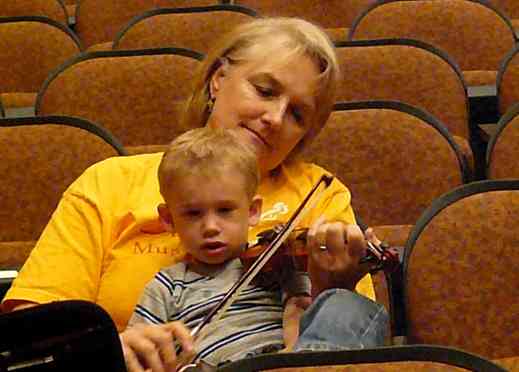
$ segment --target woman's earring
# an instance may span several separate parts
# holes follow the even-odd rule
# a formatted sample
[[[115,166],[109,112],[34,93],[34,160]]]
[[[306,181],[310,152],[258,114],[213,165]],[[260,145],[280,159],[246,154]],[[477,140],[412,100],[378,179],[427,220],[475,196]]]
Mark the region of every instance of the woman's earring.
[[[208,101],[207,105],[207,109],[210,114],[213,110],[214,105],[215,101],[215,97],[211,97]]]

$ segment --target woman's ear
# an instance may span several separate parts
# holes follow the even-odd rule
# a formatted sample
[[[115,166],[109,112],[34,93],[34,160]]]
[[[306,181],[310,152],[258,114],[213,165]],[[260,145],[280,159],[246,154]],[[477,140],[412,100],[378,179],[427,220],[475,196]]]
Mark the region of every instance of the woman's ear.
[[[221,86],[222,80],[226,75],[228,70],[229,63],[226,58],[221,58],[218,63],[218,67],[217,67],[212,75],[210,80],[209,87],[210,99],[214,99],[216,95]]]
[[[159,216],[159,217],[161,224],[166,231],[173,233],[174,231],[174,224],[173,219],[168,207],[165,203],[162,203],[158,205],[157,209]]]
[[[262,199],[260,195],[255,195],[252,199],[249,209],[249,226],[254,226],[258,224],[261,218],[262,203]]]

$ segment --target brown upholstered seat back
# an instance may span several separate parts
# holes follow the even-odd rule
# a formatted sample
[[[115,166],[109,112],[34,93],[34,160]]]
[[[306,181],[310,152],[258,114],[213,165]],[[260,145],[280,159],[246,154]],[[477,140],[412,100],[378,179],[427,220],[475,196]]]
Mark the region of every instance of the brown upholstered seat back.
[[[235,4],[243,5],[251,8],[257,10],[260,15],[265,16],[278,16],[299,17],[308,20],[321,26],[335,40],[345,40],[347,36],[347,32],[356,17],[365,9],[377,0],[328,0],[324,1],[316,0],[300,0],[296,1],[276,0],[234,0]]]
[[[7,95],[36,93],[48,74],[65,61],[81,51],[81,46],[73,34],[61,24],[44,17],[6,17],[0,19],[0,38],[2,45],[0,52],[0,94],[5,96],[3,100],[6,107],[10,106],[8,102],[14,100]]]
[[[404,271],[405,298],[407,309],[408,342],[438,344],[460,348],[492,359],[517,356],[519,312],[519,217],[519,181],[485,181],[469,184],[440,198],[424,214],[411,233],[407,244]]]
[[[175,135],[184,131],[179,125],[182,108],[179,102],[185,99],[191,90],[191,80],[199,62],[195,57],[201,57],[192,51],[170,49],[163,50],[123,52],[119,51],[97,52],[82,56],[48,79],[39,94],[36,110],[37,115],[65,115],[81,117],[94,121],[107,128],[127,146],[167,144]]]
[[[155,8],[155,0],[109,0],[105,1],[93,0],[81,0],[76,11],[76,31],[87,49],[91,45],[98,43],[112,41],[117,32],[133,17],[147,10]]]
[[[507,372],[502,366],[515,366],[519,358],[511,358],[494,362],[477,355],[472,354],[462,350],[436,345],[398,345],[394,346],[334,351],[315,351],[265,354],[243,359],[229,363],[218,369],[222,372],[231,372],[235,371],[246,372],[268,371],[273,372],[464,372],[468,371],[481,372]]]
[[[469,139],[469,114],[467,93],[461,72],[455,62],[442,52],[430,45],[418,41],[398,39],[394,40],[385,40],[363,41],[342,43],[336,48],[342,74],[342,79],[339,85],[337,101],[385,100],[392,100],[404,102],[426,111],[433,115],[443,123],[452,134]]]
[[[37,240],[66,188],[88,167],[96,162],[119,154],[121,149],[109,134],[93,124],[73,118],[34,118],[6,119],[0,120],[0,147],[2,151],[2,160],[0,164],[0,173],[2,177],[0,184],[1,205],[0,212],[0,241],[30,241]],[[73,126],[79,124],[82,128]]]
[[[2,0],[2,3],[0,7],[0,16],[43,16],[48,17],[65,25],[68,25],[68,15],[65,7],[61,0]]]
[[[489,142],[487,150],[487,178],[492,179],[519,179],[519,103],[516,103],[499,121],[496,132]]]
[[[421,0],[417,1],[395,0],[381,1],[364,13],[350,29],[350,39],[411,38],[418,39],[431,44],[448,53],[460,66],[463,71],[468,85],[479,85],[485,83],[495,83],[495,74],[498,69],[501,60],[514,45],[515,39],[513,28],[508,20],[494,8],[482,1],[450,0]]]
[[[498,106],[500,115],[504,115],[514,104],[519,102],[519,49],[516,45],[503,60],[503,62],[498,72],[497,80]]]
[[[77,9],[76,20],[76,30],[87,48],[95,44],[112,41],[118,32],[134,17],[149,10],[161,7],[172,7],[203,6],[211,4],[217,4],[219,0],[134,0],[130,1],[126,0],[81,0]]]
[[[504,12],[509,18],[514,19],[518,19],[519,17],[519,3],[515,0],[489,0],[489,2],[497,8]]]
[[[209,7],[168,9],[158,9],[149,11],[134,19],[116,36],[114,43],[114,49],[137,49],[167,47],[178,47],[187,48],[205,53],[221,35],[231,30],[239,24],[249,21],[256,16],[255,12],[247,8],[230,5],[221,5]]]
[[[450,137],[443,127],[443,134],[433,125],[434,119],[422,112],[400,103],[370,102],[345,104],[341,111],[334,111],[325,127],[305,154],[305,158],[324,167],[337,176],[351,190],[353,208],[368,226],[385,225],[403,225],[414,224],[419,216],[432,201],[443,193],[463,183],[465,174],[461,164],[461,155],[448,139]]]

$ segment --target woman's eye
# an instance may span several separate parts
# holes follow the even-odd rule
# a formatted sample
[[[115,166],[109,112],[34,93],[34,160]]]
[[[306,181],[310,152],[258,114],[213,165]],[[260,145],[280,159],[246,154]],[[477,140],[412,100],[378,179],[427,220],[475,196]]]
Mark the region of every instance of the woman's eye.
[[[272,89],[268,87],[257,85],[254,86],[257,92],[263,97],[269,97],[273,96],[274,93]]]

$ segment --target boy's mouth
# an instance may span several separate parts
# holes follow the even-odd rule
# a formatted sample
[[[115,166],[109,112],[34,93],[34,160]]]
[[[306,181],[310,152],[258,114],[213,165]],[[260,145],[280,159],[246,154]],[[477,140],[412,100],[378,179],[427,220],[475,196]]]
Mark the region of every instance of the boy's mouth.
[[[226,244],[223,242],[217,241],[215,242],[207,242],[202,245],[202,249],[211,251],[220,249],[226,247]]]

